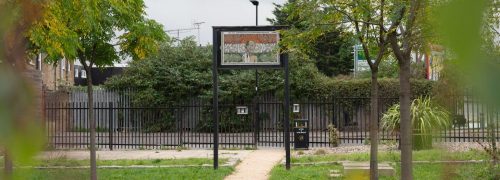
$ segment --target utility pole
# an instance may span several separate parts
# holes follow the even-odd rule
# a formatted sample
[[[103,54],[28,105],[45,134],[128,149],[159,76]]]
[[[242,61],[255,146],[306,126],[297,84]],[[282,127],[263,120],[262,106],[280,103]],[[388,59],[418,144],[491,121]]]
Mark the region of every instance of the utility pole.
[[[198,44],[202,45],[201,44],[200,33],[200,25],[206,22],[194,22],[193,24],[198,31]]]
[[[177,37],[177,40],[181,41],[180,40],[180,33],[185,33],[193,31],[191,30],[196,30],[198,31],[198,35],[197,40],[198,38],[198,43],[202,44],[201,43],[200,36],[200,25],[206,22],[196,22],[196,20],[193,24],[194,27],[192,28],[185,28],[175,29],[167,30],[164,32],[171,33],[176,33]]]

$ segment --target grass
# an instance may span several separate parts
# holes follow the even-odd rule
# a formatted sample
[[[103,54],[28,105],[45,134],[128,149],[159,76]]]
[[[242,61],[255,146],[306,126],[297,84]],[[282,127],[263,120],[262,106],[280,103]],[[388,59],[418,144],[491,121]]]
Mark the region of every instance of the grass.
[[[416,180],[445,179],[467,180],[474,179],[493,179],[492,173],[485,168],[490,164],[484,163],[479,163],[475,164],[458,164],[454,165],[444,164],[414,164],[413,168],[414,178]],[[342,165],[336,164],[322,165],[292,166],[292,170],[287,171],[283,165],[279,165],[274,167],[271,172],[270,180],[279,180],[284,179],[295,180],[316,179],[314,180],[331,179],[336,179],[329,176],[331,170],[338,170],[342,173],[343,169]],[[396,172],[396,176],[381,176],[380,180],[398,180],[400,176],[400,167],[399,164],[395,167]],[[338,179],[348,179],[346,178],[335,178]]]
[[[133,180],[156,179],[222,179],[234,170],[232,167],[220,167],[218,170],[214,170],[210,167],[189,167],[185,168],[151,168],[143,169],[139,168],[131,169],[98,169],[98,175],[99,179],[108,180],[119,180],[124,179]],[[21,169],[16,171],[16,178],[30,180],[63,180],[67,179],[78,180],[85,180],[89,179],[89,169],[53,169],[35,170]]]
[[[483,163],[454,164],[434,163],[421,163],[413,165],[414,178],[423,180],[432,179],[493,179],[491,172],[496,172],[491,169],[490,163]],[[331,170],[339,170],[341,174],[344,168],[339,164],[317,164],[315,165],[292,165],[292,170],[287,171],[283,165],[275,166],[271,172],[271,179],[335,179],[329,176]],[[453,153],[436,150],[413,151],[413,157],[414,161],[437,161],[442,160],[446,161],[459,160],[489,160],[489,156],[481,151],[453,152]],[[369,153],[350,153],[347,154],[308,155],[292,158],[292,163],[330,162],[339,161],[369,161]],[[396,171],[397,176],[387,177],[380,176],[380,179],[389,180],[399,179],[400,167],[400,156],[399,152],[381,152],[379,155],[379,162],[390,162]]]
[[[423,150],[419,151],[413,151],[413,161],[428,161],[451,160],[485,160],[489,158],[487,154],[482,151],[474,150],[463,152],[457,152],[451,153],[439,150]],[[369,161],[369,153],[344,153],[346,154],[341,154],[315,155],[303,156],[296,158],[292,158],[292,163],[301,163],[327,161],[347,161],[345,160],[354,161]],[[379,162],[387,161],[391,162],[395,162],[400,161],[400,153],[395,151],[391,152],[379,152],[378,156]]]
[[[471,163],[467,164],[414,164],[413,167],[414,175],[414,179],[418,180],[439,179],[469,180],[472,179],[495,179],[491,170],[487,169],[491,167],[489,163]],[[400,175],[400,165],[398,164],[394,167],[398,176],[388,177],[381,177],[380,180],[395,180],[399,179]]]
[[[98,169],[98,173],[99,179],[133,179],[141,180],[144,179],[222,179],[234,171],[234,167],[221,167],[216,171],[211,167],[181,167],[159,168],[137,168],[115,169]],[[89,168],[79,169],[39,169],[17,168],[15,170],[15,176],[17,179],[38,180],[54,180],[73,179],[77,180],[82,179],[89,179]],[[120,166],[143,165],[193,165],[212,164],[212,160],[203,158],[189,158],[187,159],[162,159],[140,160],[102,160],[98,161],[98,165],[115,165]],[[45,167],[52,166],[64,166],[68,167],[83,166],[89,166],[89,160],[73,160],[65,158],[54,158],[56,159],[44,160],[33,163],[33,165]],[[229,159],[220,159],[220,164],[226,163]],[[2,177],[1,172],[0,173],[0,177]]]
[[[338,164],[334,164],[336,165],[323,165],[301,166],[293,166],[291,171],[287,171],[283,165],[279,165],[274,167],[271,172],[270,180],[294,179],[298,180],[313,179],[315,180],[320,179],[331,179],[329,176],[329,171],[332,170],[337,170],[341,171],[342,169],[342,165]]]
[[[145,165],[200,165],[207,164],[211,165],[214,161],[212,159],[202,158],[187,158],[183,159],[159,159],[137,160],[99,160],[97,163],[98,166],[109,166],[113,165],[120,166]],[[89,160],[74,160],[63,157],[59,157],[61,158],[56,158],[44,160],[40,160],[34,163],[30,166],[39,166],[43,167],[56,166],[64,166],[68,167],[83,166],[89,166]],[[228,162],[228,159],[222,158],[218,160],[220,164],[224,164]]]

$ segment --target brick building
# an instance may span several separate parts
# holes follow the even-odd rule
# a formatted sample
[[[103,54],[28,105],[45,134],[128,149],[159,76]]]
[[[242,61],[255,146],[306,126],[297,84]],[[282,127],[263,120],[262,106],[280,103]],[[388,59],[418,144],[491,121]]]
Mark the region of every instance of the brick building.
[[[35,57],[28,60],[28,69],[36,70],[40,72],[42,83],[42,87],[46,90],[58,90],[62,87],[67,86],[74,86],[74,67],[73,63],[65,59],[61,59],[55,64],[48,64],[43,62],[43,55],[40,54]]]

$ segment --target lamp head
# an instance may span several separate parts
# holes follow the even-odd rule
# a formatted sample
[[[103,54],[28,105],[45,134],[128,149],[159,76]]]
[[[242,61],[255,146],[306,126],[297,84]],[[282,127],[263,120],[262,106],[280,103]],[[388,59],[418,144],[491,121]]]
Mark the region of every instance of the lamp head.
[[[259,5],[259,1],[257,0],[250,0],[250,1],[253,5],[258,6]]]

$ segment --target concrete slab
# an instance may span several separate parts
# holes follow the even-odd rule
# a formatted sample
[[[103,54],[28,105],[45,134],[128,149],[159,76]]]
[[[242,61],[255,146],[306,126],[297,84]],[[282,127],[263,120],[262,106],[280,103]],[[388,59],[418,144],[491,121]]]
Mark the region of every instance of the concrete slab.
[[[356,177],[356,179],[364,179],[368,178],[369,180],[370,166],[369,162],[345,162],[343,163],[344,171],[344,175],[347,177]],[[382,176],[395,176],[395,171],[393,167],[386,163],[379,163],[378,166],[379,175]]]

